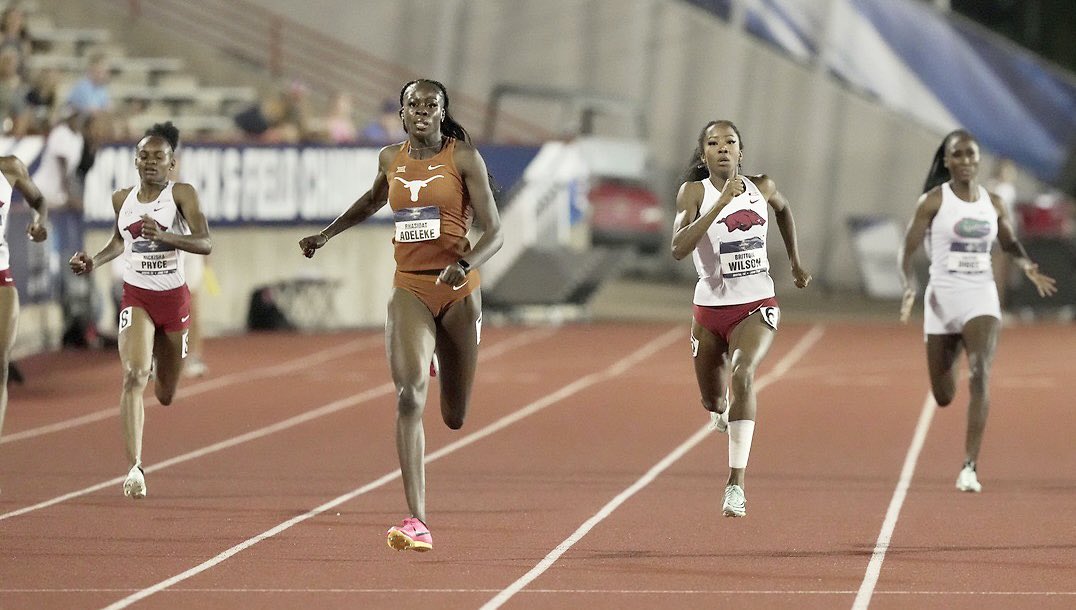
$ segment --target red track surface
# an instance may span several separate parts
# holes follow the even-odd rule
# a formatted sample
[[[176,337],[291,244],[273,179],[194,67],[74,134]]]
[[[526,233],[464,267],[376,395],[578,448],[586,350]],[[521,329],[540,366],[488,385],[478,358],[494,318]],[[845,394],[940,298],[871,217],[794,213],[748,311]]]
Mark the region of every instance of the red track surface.
[[[489,328],[468,424],[458,433],[441,426],[435,388],[426,414],[428,508],[435,547],[432,553],[398,553],[386,547],[383,532],[406,512],[393,441],[394,411],[380,334],[252,335],[209,342],[210,377],[184,381],[172,407],[148,406],[145,448],[149,497],[137,503],[122,497],[123,453],[116,410],[120,371],[115,353],[61,353],[22,362],[28,384],[12,387],[0,461],[0,608],[98,608],[137,595],[135,607],[158,608],[477,608],[530,573],[525,587],[502,594],[508,608],[851,607],[864,579],[912,441],[927,389],[923,343],[915,328],[890,326],[785,326],[760,373],[760,416],[747,480],[748,518],[722,519],[719,504],[727,471],[726,437],[713,433],[647,480],[639,479],[699,431],[707,420],[698,402],[684,327],[632,324],[537,329]],[[1076,465],[1068,381],[1076,329],[1062,325],[1004,329],[993,376],[993,406],[981,461],[982,495],[960,494],[952,486],[962,460],[966,389],[949,408],[935,412],[887,549],[879,549],[880,576],[866,598],[874,608],[1059,608],[1076,606]]]

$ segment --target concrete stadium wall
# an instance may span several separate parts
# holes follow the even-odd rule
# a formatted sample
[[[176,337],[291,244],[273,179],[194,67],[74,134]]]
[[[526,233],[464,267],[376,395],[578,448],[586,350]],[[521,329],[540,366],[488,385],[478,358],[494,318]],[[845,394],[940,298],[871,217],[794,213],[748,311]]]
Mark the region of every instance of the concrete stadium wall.
[[[220,286],[218,294],[203,289],[202,312],[206,334],[213,335],[239,332],[245,327],[252,292],[259,286],[297,279],[321,278],[339,281],[339,288],[325,295],[336,315],[319,323],[327,327],[362,327],[383,325],[395,266],[391,244],[392,228],[385,225],[360,225],[336,237],[312,259],[303,258],[298,247],[299,238],[318,232],[322,226],[227,228],[211,228],[214,250],[207,261]],[[97,252],[111,236],[107,230],[92,230],[86,236],[87,252]],[[113,277],[106,268],[93,272],[99,294],[107,295]],[[321,303],[309,302],[300,307],[312,310],[321,309]],[[113,320],[114,312],[107,308],[102,313],[102,320]],[[312,299],[320,299],[322,295],[312,294]]]

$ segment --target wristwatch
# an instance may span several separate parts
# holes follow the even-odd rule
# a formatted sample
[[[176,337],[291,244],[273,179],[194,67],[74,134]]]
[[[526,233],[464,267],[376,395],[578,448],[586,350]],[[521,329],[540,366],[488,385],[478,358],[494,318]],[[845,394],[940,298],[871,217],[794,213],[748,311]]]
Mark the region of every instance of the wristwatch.
[[[471,267],[469,263],[464,259],[460,259],[456,262],[461,268],[465,274],[469,272]]]

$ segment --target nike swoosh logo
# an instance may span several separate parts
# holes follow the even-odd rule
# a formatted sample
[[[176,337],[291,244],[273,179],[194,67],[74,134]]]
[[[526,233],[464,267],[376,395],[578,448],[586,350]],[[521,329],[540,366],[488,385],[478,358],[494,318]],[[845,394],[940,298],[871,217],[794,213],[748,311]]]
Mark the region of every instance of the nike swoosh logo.
[[[160,211],[164,209],[163,207],[159,208],[156,208],[152,211],[156,212]]]
[[[188,315],[181,318],[181,323],[185,323],[189,318],[190,316],[188,313]]]
[[[749,203],[754,204],[759,202],[761,200],[749,200]]]
[[[432,171],[445,166],[442,164],[438,164],[440,165],[429,165],[427,170]]]
[[[464,283],[463,283],[458,286],[454,286],[452,287],[453,291],[457,291],[462,288],[467,284],[469,280],[465,280]]]

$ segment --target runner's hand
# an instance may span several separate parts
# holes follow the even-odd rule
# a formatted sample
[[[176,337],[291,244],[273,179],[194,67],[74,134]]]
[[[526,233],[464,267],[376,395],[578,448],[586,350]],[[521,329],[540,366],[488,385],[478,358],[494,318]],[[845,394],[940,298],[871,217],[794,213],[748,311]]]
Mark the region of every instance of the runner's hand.
[[[799,288],[806,288],[813,278],[812,274],[807,270],[797,263],[792,264],[792,273],[795,285]]]
[[[92,271],[94,266],[92,258],[84,252],[79,251],[75,253],[70,259],[69,264],[73,272],[77,275],[85,275]]]
[[[1057,292],[1056,283],[1055,279],[1039,272],[1037,264],[1030,262],[1022,267],[1028,279],[1035,285],[1040,297],[1044,297],[1051,296]]]
[[[27,230],[27,234],[32,241],[37,242],[41,242],[47,239],[47,229],[43,224],[36,220],[29,224]]]
[[[459,264],[453,263],[445,268],[439,275],[435,283],[438,284],[445,284],[451,286],[455,289],[461,288],[467,281],[466,273]]]
[[[328,239],[322,232],[317,234],[305,237],[300,240],[299,245],[303,255],[308,258],[312,258],[316,250],[322,247],[327,243]]]

